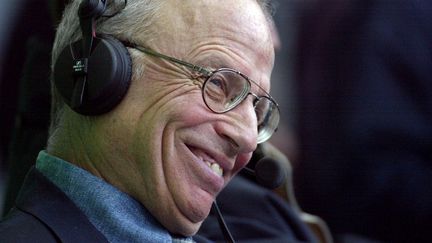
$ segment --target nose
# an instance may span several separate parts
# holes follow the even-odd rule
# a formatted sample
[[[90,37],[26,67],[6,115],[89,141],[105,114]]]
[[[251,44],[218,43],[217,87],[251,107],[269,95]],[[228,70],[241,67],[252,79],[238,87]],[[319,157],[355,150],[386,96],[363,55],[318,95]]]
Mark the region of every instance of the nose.
[[[220,131],[221,135],[230,141],[237,149],[239,153],[248,153],[252,152],[256,149],[257,145],[257,139],[258,135],[257,126],[257,120],[255,110],[253,104],[250,99],[254,96],[250,96],[236,107],[232,110],[224,114],[228,119],[228,126],[225,122],[225,124]]]

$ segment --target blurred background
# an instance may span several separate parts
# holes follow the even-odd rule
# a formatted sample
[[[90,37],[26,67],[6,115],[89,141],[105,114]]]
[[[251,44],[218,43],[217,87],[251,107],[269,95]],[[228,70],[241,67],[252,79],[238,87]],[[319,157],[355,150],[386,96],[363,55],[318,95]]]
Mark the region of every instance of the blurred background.
[[[0,20],[2,24],[0,28],[0,140],[0,215],[5,214],[11,206],[27,170],[34,162],[38,152],[45,147],[50,107],[49,80],[50,53],[56,24],[61,15],[65,0],[17,0],[13,1],[0,1]]]
[[[274,0],[275,11],[274,18],[278,36],[275,67],[272,79],[272,94],[280,105],[282,117],[280,128],[271,142],[287,155],[292,164],[294,173],[294,189],[300,205],[304,211],[318,215],[327,222],[336,242],[431,242],[427,227],[432,224],[432,16],[432,1],[425,0]],[[0,213],[6,213],[12,204],[27,168],[33,164],[37,154],[45,145],[49,114],[49,77],[50,53],[55,27],[64,4],[63,0],[15,0],[0,2],[0,130]]]

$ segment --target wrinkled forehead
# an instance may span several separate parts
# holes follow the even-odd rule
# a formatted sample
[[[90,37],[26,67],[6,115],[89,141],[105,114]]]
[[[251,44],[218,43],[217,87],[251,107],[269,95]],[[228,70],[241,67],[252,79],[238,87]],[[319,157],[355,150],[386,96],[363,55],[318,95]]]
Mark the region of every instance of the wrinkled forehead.
[[[165,32],[158,32],[161,36],[155,45],[161,51],[181,58],[185,57],[195,61],[195,56],[202,57],[201,63],[193,63],[214,68],[227,67],[238,70],[259,83],[267,79],[263,75],[269,76],[272,68],[274,59],[273,46],[270,27],[270,23],[261,8],[255,0],[167,0],[159,19],[162,26],[156,27]],[[269,85],[264,85],[267,91]]]
[[[199,35],[204,30],[211,31],[216,30],[222,26],[228,30],[232,28],[245,32],[256,31],[257,29],[268,28],[267,24],[269,22],[259,4],[254,0],[202,0],[198,1],[194,0],[166,0],[159,16],[165,27],[170,28],[175,31],[188,31],[190,35]]]

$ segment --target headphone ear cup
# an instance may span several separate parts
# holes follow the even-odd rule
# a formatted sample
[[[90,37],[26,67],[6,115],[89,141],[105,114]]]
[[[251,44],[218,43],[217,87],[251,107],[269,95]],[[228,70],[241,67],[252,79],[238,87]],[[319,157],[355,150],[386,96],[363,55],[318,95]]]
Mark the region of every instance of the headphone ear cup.
[[[121,42],[114,38],[109,36],[105,36],[101,38],[94,38],[94,47],[88,60],[87,80],[82,105],[71,109],[81,114],[86,115],[99,115],[107,112],[113,109],[123,98],[126,94],[132,78],[132,61],[127,49]],[[65,103],[71,107],[71,100],[76,78],[73,71],[74,57],[80,57],[82,52],[81,41],[77,41],[64,49],[57,60],[54,67],[54,81],[57,89],[64,99]]]

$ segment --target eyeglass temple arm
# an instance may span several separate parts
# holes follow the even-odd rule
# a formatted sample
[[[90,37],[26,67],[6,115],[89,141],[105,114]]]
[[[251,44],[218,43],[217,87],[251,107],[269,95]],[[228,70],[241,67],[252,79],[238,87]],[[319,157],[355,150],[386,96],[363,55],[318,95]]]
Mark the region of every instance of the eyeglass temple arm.
[[[136,49],[144,53],[170,61],[187,67],[193,70],[194,71],[207,75],[211,75],[212,73],[213,72],[207,69],[206,68],[191,64],[192,63],[185,62],[179,59],[174,58],[154,51],[148,48],[141,46],[139,46],[135,44],[130,42],[122,41],[123,44],[128,47]]]

